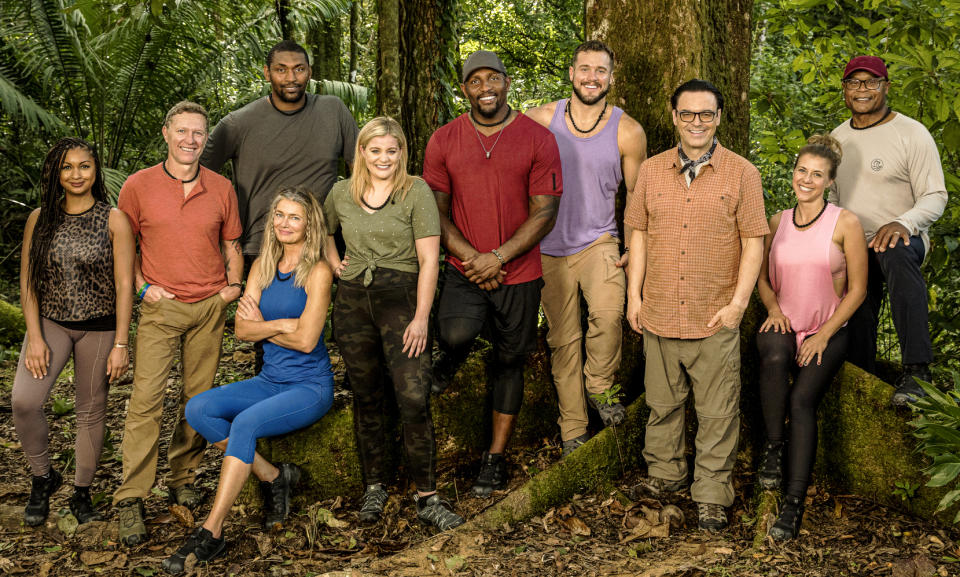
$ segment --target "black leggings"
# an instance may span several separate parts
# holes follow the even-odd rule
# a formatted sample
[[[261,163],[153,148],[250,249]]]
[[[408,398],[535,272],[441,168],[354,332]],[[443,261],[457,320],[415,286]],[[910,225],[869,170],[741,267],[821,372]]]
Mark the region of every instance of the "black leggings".
[[[805,496],[816,454],[817,442],[817,427],[816,412],[823,395],[844,361],[848,342],[847,328],[841,328],[830,340],[822,356],[822,363],[818,366],[815,360],[806,366],[798,368],[796,358],[797,349],[795,333],[762,332],[758,334],[757,343],[761,361],[760,384],[760,398],[768,441],[776,443],[785,441],[785,421],[789,409],[789,442],[787,446],[787,471],[786,494],[800,498]],[[789,384],[791,373],[794,377],[793,387]]]

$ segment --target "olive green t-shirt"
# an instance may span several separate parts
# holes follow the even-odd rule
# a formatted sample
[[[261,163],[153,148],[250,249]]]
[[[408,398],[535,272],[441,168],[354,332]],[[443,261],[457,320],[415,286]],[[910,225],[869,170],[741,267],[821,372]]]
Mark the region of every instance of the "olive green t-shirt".
[[[339,181],[333,186],[324,203],[324,213],[329,234],[333,234],[338,228],[342,229],[349,263],[342,275],[341,279],[350,280],[362,277],[364,286],[370,286],[377,268],[385,268],[409,272],[418,272],[419,266],[415,244],[416,239],[432,236],[439,236],[441,232],[438,209],[432,192],[427,184],[420,178],[416,179],[403,199],[399,192],[381,209],[371,214],[355,203],[350,193],[350,180]]]

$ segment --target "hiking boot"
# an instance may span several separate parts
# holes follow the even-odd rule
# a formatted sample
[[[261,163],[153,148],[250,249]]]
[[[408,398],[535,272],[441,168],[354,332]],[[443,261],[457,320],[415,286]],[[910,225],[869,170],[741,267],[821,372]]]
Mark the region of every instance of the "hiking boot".
[[[415,496],[418,517],[422,521],[436,527],[441,531],[446,531],[464,523],[464,519],[452,511],[450,503],[443,499],[436,493],[427,497]]]
[[[201,501],[201,495],[194,484],[186,484],[178,487],[170,488],[168,499],[170,503],[181,505],[189,509],[194,509],[200,505]]]
[[[51,467],[46,475],[32,477],[30,496],[24,510],[24,522],[29,526],[38,526],[44,523],[49,513],[49,500],[62,483],[62,476],[56,470]]]
[[[139,498],[128,498],[121,501],[117,504],[118,514],[118,531],[120,540],[124,545],[131,546],[135,546],[147,540],[147,533],[144,520],[143,501]]]
[[[359,520],[364,523],[374,523],[378,521],[384,509],[388,496],[382,484],[377,484],[367,485],[364,495],[361,500],[362,504],[358,513]]]
[[[719,532],[728,526],[728,521],[725,512],[724,507],[718,504],[708,503],[697,503],[698,507],[698,526],[701,530],[713,533]]]
[[[922,388],[917,381],[918,380],[930,383],[932,379],[928,364],[909,364],[904,366],[903,372],[898,378],[895,383],[896,390],[891,398],[891,403],[895,408],[907,407],[909,403],[916,402],[919,398],[926,397],[927,393]]]
[[[561,458],[565,458],[589,440],[587,433],[574,438],[564,441],[563,440]]]
[[[199,527],[176,552],[162,562],[162,568],[169,574],[177,575],[184,571],[187,557],[191,554],[195,555],[199,563],[206,563],[212,560],[223,552],[225,548],[225,541],[222,534],[220,538],[214,538],[209,530]]]
[[[598,403],[592,396],[588,395],[588,401],[593,408],[597,410],[605,426],[618,425],[625,419],[626,414],[625,407],[619,402],[615,402],[611,404],[602,403]]]
[[[768,441],[765,446],[765,454],[758,471],[757,478],[759,485],[766,490],[775,490],[779,488],[782,482],[782,468],[783,442],[770,442]]]
[[[290,463],[282,463],[278,465],[280,473],[274,481],[260,483],[264,509],[264,528],[268,531],[281,529],[289,513],[290,505],[290,499],[294,487],[300,479],[301,471],[299,467]]]
[[[665,493],[674,493],[679,492],[686,488],[686,484],[685,480],[669,480],[653,476],[649,476],[634,487],[634,491],[641,489],[645,490],[653,496],[658,496]]]
[[[803,499],[790,495],[786,495],[780,513],[773,527],[770,529],[769,534],[774,540],[781,541],[793,539],[798,536],[804,510]]]
[[[507,482],[507,465],[503,454],[492,454],[484,452],[481,459],[481,467],[476,481],[472,488],[473,494],[478,497],[487,497],[491,495],[493,491],[505,489]]]
[[[104,520],[102,516],[93,506],[89,491],[89,487],[75,487],[69,505],[70,511],[77,520],[79,524],[83,524],[94,521],[99,521]]]

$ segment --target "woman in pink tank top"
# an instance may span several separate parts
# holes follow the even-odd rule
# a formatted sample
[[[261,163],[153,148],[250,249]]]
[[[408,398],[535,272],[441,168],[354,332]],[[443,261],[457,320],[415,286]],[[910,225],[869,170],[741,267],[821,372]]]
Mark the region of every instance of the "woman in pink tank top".
[[[804,501],[816,452],[817,438],[816,410],[824,393],[845,359],[847,344],[846,323],[865,297],[867,274],[867,251],[862,227],[854,214],[826,202],[825,189],[831,185],[841,158],[840,144],[828,135],[814,135],[799,152],[794,169],[792,185],[797,201],[796,207],[777,213],[769,219],[770,232],[765,239],[764,261],[758,283],[760,296],[769,313],[756,340],[761,359],[760,396],[767,437],[765,452],[758,474],[758,480],[763,489],[777,489],[782,483],[782,456],[786,453],[787,471],[783,506],[770,534],[776,541],[797,537],[802,517]],[[788,416],[789,431],[784,430]]]

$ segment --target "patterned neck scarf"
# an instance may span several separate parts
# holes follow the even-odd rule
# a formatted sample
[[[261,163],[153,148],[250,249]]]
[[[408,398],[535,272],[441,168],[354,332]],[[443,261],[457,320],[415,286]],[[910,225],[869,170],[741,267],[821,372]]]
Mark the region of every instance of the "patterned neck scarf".
[[[697,174],[697,169],[700,165],[704,164],[710,160],[716,149],[718,141],[716,137],[714,137],[710,150],[696,160],[691,160],[685,153],[682,148],[682,144],[678,145],[679,157],[681,161],[682,165],[680,172],[682,174],[689,171],[690,182],[694,179]]]

